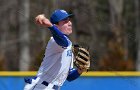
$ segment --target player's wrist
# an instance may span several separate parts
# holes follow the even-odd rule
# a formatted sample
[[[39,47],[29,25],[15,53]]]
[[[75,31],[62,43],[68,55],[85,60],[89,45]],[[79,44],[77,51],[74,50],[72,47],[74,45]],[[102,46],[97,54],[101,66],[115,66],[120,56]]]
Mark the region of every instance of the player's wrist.
[[[55,28],[55,26],[54,25],[47,27],[51,30],[54,30]]]
[[[47,18],[43,18],[42,21],[44,26],[48,28],[48,27],[52,27],[53,25]]]

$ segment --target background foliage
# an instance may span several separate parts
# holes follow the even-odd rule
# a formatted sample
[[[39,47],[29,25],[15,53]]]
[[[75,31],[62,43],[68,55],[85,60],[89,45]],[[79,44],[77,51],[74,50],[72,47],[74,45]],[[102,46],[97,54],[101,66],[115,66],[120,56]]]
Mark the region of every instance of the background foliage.
[[[11,0],[13,1],[5,0],[1,0],[0,7],[0,18],[1,22],[0,23],[0,70],[16,71],[21,70],[37,70],[41,62],[44,55],[45,45],[46,47],[47,42],[51,36],[49,30],[47,28],[41,27],[35,24],[34,19],[38,14],[45,13],[46,17],[50,17],[51,13],[56,9],[64,9],[71,13],[75,15],[72,20],[73,24],[73,33],[70,37],[73,42],[82,45],[90,47],[91,59],[91,70],[104,71],[121,71],[140,70],[140,43],[139,45],[140,40],[139,36],[140,32],[140,17],[139,19],[140,13],[139,8],[140,0],[40,0],[42,1],[36,0]]]

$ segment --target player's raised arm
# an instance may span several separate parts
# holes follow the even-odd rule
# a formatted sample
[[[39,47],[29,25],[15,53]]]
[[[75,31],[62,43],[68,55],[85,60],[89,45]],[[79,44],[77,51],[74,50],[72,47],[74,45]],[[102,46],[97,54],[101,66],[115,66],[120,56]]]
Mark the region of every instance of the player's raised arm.
[[[61,46],[66,47],[70,44],[69,43],[66,36],[64,35],[66,34],[64,34],[59,30],[57,26],[53,25],[48,18],[46,18],[44,14],[42,14],[38,15],[35,19],[36,23],[40,25],[44,26],[50,29],[55,41],[56,41],[57,44]]]

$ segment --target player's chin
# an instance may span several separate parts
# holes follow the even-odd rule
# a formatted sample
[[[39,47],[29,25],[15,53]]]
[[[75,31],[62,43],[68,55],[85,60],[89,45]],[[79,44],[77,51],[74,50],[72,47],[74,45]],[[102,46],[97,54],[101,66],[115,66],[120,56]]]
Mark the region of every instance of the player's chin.
[[[68,30],[70,31],[67,33],[71,34],[72,32],[72,30]]]
[[[66,35],[70,35],[72,32],[73,31],[69,31],[65,33]]]

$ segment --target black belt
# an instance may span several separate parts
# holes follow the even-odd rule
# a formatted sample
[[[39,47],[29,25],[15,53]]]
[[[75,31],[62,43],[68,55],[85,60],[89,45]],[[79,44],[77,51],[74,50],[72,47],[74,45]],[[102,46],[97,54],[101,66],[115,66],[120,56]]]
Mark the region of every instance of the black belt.
[[[46,85],[44,86],[48,86],[50,84],[48,82],[44,81],[40,84]],[[59,87],[60,86],[54,85],[53,84],[53,89],[58,89]]]

